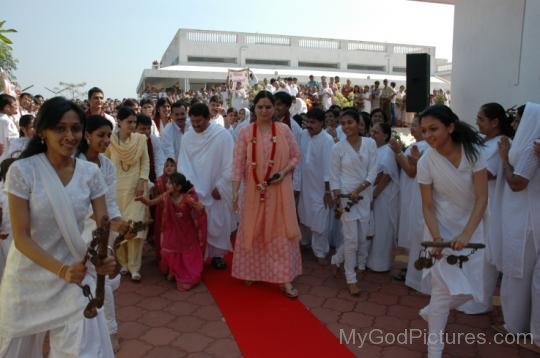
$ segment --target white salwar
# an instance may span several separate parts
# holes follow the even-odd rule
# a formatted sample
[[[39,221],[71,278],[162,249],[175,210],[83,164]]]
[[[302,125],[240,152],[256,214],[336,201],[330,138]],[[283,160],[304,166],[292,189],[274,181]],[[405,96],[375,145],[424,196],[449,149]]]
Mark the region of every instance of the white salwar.
[[[483,302],[477,302],[471,300],[457,309],[467,314],[481,314],[491,311],[492,307],[492,297],[496,288],[498,276],[498,270],[495,264],[500,258],[501,254],[500,250],[501,242],[494,242],[502,240],[500,230],[494,230],[495,226],[494,221],[501,220],[500,211],[502,204],[497,196],[498,191],[502,194],[502,189],[504,185],[504,176],[502,173],[501,163],[498,149],[499,135],[485,142],[485,146],[481,148],[482,152],[487,164],[486,168],[489,173],[497,178],[488,181],[488,199],[487,216],[489,220],[484,268],[484,298]]]
[[[475,200],[473,177],[474,173],[485,169],[487,163],[480,152],[475,162],[469,162],[462,147],[461,160],[458,168],[432,148],[428,148],[417,164],[417,182],[424,185],[431,185],[433,190],[433,203],[438,226],[443,241],[451,241],[462,232],[468,221],[474,206]],[[482,302],[484,293],[483,284],[483,279],[484,250],[479,250],[469,257],[469,261],[463,264],[462,268],[457,265],[450,265],[445,258],[436,260],[432,268],[424,271],[423,280],[431,280],[431,296],[430,303],[420,311],[420,315],[428,321],[428,328],[430,336],[438,337],[445,331],[449,310],[458,307],[472,298],[478,302]],[[471,237],[470,243],[486,243],[486,223],[482,220]],[[442,341],[435,339],[428,342],[428,357],[441,357],[444,346]],[[450,249],[443,249],[443,255],[467,255],[469,250],[454,251]],[[425,241],[433,241],[426,224],[423,237]]]
[[[4,268],[6,263],[9,250],[12,243],[12,237],[10,221],[9,216],[9,210],[7,196],[2,187],[2,190],[0,193],[0,206],[2,210],[2,220],[0,228],[0,234],[7,235],[6,239],[0,240],[0,282],[1,284]],[[3,183],[0,185],[4,186]]]
[[[509,163],[515,167],[514,173],[529,180],[527,187],[523,190],[514,193],[506,183],[503,194],[502,223],[502,253],[502,265],[503,279],[501,285],[501,303],[506,329],[512,333],[521,333],[528,332],[534,323],[538,324],[539,317],[530,316],[532,312],[539,312],[540,298],[533,296],[532,284],[539,279],[533,277],[540,250],[540,200],[540,177],[538,161],[533,149],[533,141],[540,137],[540,105],[528,102],[523,116],[511,146],[509,154]]]
[[[12,246],[9,252],[6,267],[0,289],[0,357],[9,357],[30,356],[41,351],[45,333],[49,331],[51,347],[50,357],[114,357],[102,311],[92,320],[85,319],[82,314],[87,302],[78,286],[67,283],[52,273],[39,266]],[[81,260],[85,253],[88,243],[80,239],[84,221],[89,211],[91,199],[103,196],[106,191],[103,177],[95,164],[77,159],[73,176],[67,185],[63,186],[44,153],[14,162],[8,173],[7,192],[28,201],[30,212],[30,237],[56,259],[67,264],[71,264]],[[89,265],[87,274],[83,282],[95,287],[93,266]],[[28,347],[28,343],[36,345]]]
[[[193,184],[201,202],[205,207],[208,219],[207,256],[223,256],[225,252],[231,250],[230,234],[235,228],[236,223],[232,214],[232,185],[231,178],[234,141],[230,132],[218,124],[210,122],[208,127],[203,133],[197,133],[191,128],[186,132],[181,145],[179,157],[179,170]],[[213,189],[219,190],[221,200],[215,200],[212,196]]]
[[[540,105],[528,102],[509,153],[509,161],[515,168],[514,174],[521,176],[529,180],[527,187],[523,190],[518,192],[512,192],[508,185],[505,185],[503,195],[502,223],[503,235],[502,252],[504,252],[502,259],[503,280],[501,286],[501,302],[506,329],[513,333],[519,333],[526,332],[538,323],[538,317],[531,316],[532,312],[538,312],[539,298],[534,295],[534,289],[530,289],[539,278],[533,278],[540,250],[540,222],[537,218],[540,214],[540,208],[538,200],[540,193],[540,176],[538,168],[538,160],[535,156],[532,145],[533,141],[540,136]]]
[[[300,145],[302,156],[300,165],[298,169],[301,173],[301,187],[298,205],[298,212],[300,223],[308,227],[311,232],[311,246],[316,257],[321,258],[326,257],[329,251],[329,229],[331,209],[325,207],[324,198],[326,189],[325,182],[330,182],[330,171],[332,152],[334,142],[332,138],[326,131],[322,130],[319,134],[312,136],[308,130],[303,130],[300,141]]]
[[[425,294],[429,294],[431,287],[422,287],[422,271],[417,270],[414,266],[414,262],[418,258],[421,247],[420,245],[424,231],[424,221],[422,211],[421,196],[418,184],[415,177],[411,178],[402,170],[400,174],[400,210],[398,232],[398,246],[407,248],[409,253],[405,285]],[[406,150],[404,154],[409,157],[412,147],[416,146],[419,151],[422,155],[429,146],[426,141],[420,141],[410,145]]]
[[[332,152],[332,162],[330,174],[330,185],[332,190],[340,190],[342,194],[349,194],[366,181],[373,184],[377,174],[377,146],[373,139],[361,136],[361,143],[359,153],[354,149],[347,140],[341,141],[334,145]],[[332,264],[339,266],[344,262],[345,274],[347,283],[357,283],[355,267],[357,266],[361,269],[365,268],[368,251],[368,244],[366,238],[370,212],[370,206],[374,187],[371,185],[361,192],[362,199],[356,204],[351,207],[349,212],[343,212],[341,219],[344,240],[331,260]],[[346,208],[349,199],[341,198],[341,207]]]
[[[116,202],[116,169],[112,161],[103,154],[99,154],[98,159],[100,163],[100,170],[104,178],[107,191],[105,196],[106,200],[108,216],[110,220],[122,217]],[[110,335],[117,333],[118,329],[118,325],[116,319],[116,315],[114,295],[114,291],[119,288],[120,284],[121,276],[119,275],[112,279],[107,276],[105,282],[105,292],[104,311],[108,329]],[[86,218],[82,236],[84,241],[89,242],[92,238],[92,232],[97,226],[95,222],[90,216]],[[115,238],[117,234],[111,231],[111,236],[109,242]],[[79,156],[82,159],[88,160],[82,152]]]
[[[396,243],[398,223],[399,205],[399,170],[396,162],[394,153],[387,143],[377,149],[377,159],[378,173],[382,173],[388,175],[391,179],[389,183],[374,201],[373,207],[374,223],[374,238],[372,239],[367,262],[367,267],[372,270],[378,272],[390,271],[393,260],[393,250]]]

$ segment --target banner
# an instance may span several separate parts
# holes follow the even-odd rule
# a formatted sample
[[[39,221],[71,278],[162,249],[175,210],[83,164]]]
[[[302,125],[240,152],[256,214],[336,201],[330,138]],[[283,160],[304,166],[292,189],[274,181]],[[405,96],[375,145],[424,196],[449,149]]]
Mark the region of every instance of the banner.
[[[229,87],[233,89],[235,89],[239,81],[242,85],[242,87],[247,88],[249,84],[249,68],[245,68],[245,69],[236,70],[230,69],[228,69],[228,74],[227,78]]]

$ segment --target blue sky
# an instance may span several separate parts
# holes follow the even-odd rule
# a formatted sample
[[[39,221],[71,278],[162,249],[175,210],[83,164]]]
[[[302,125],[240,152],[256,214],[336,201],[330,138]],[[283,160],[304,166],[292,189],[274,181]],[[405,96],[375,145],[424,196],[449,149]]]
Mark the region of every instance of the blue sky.
[[[436,46],[438,58],[451,58],[453,26],[453,6],[405,0],[295,0],[256,1],[248,0],[230,1],[208,0],[189,1],[155,0],[151,1],[133,0],[55,0],[49,1],[28,0],[24,1],[3,1],[0,7],[0,20],[7,20],[6,27],[18,29],[18,33],[9,35],[14,42],[14,55],[19,61],[16,76],[22,87],[34,85],[30,92],[48,97],[53,95],[43,87],[54,88],[61,81],[71,83],[87,82],[86,89],[95,85],[104,89],[106,97],[130,97],[135,95],[135,89],[143,69],[150,67],[152,61],[160,58],[179,28],[189,28],[269,33],[375,41],[396,42]]]

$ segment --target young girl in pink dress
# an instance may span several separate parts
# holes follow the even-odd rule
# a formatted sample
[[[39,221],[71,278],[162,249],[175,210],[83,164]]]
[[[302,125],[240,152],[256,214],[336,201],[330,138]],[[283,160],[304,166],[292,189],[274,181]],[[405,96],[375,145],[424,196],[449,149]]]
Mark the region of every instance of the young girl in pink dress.
[[[157,178],[155,186],[151,190],[150,198],[154,198],[158,197],[167,191],[167,185],[170,175],[177,172],[177,168],[175,160],[171,158],[167,158],[164,166],[163,175]],[[154,223],[153,228],[155,249],[158,262],[161,261],[161,238],[162,216],[163,206],[160,202],[155,206]]]
[[[179,290],[184,291],[189,290],[200,282],[204,264],[203,255],[206,243],[207,229],[207,219],[204,207],[199,201],[193,185],[182,174],[174,172],[170,175],[167,184],[167,191],[154,199],[142,197],[136,198],[146,205],[162,204],[161,223],[161,254],[160,269],[163,273],[174,277]]]

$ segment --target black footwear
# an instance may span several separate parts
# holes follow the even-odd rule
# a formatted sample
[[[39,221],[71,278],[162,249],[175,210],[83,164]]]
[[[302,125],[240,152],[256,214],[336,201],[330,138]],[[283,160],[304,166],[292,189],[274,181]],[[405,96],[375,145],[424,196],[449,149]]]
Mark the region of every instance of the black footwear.
[[[213,267],[216,269],[221,270],[223,270],[227,268],[227,264],[222,257],[213,257],[211,262]]]

